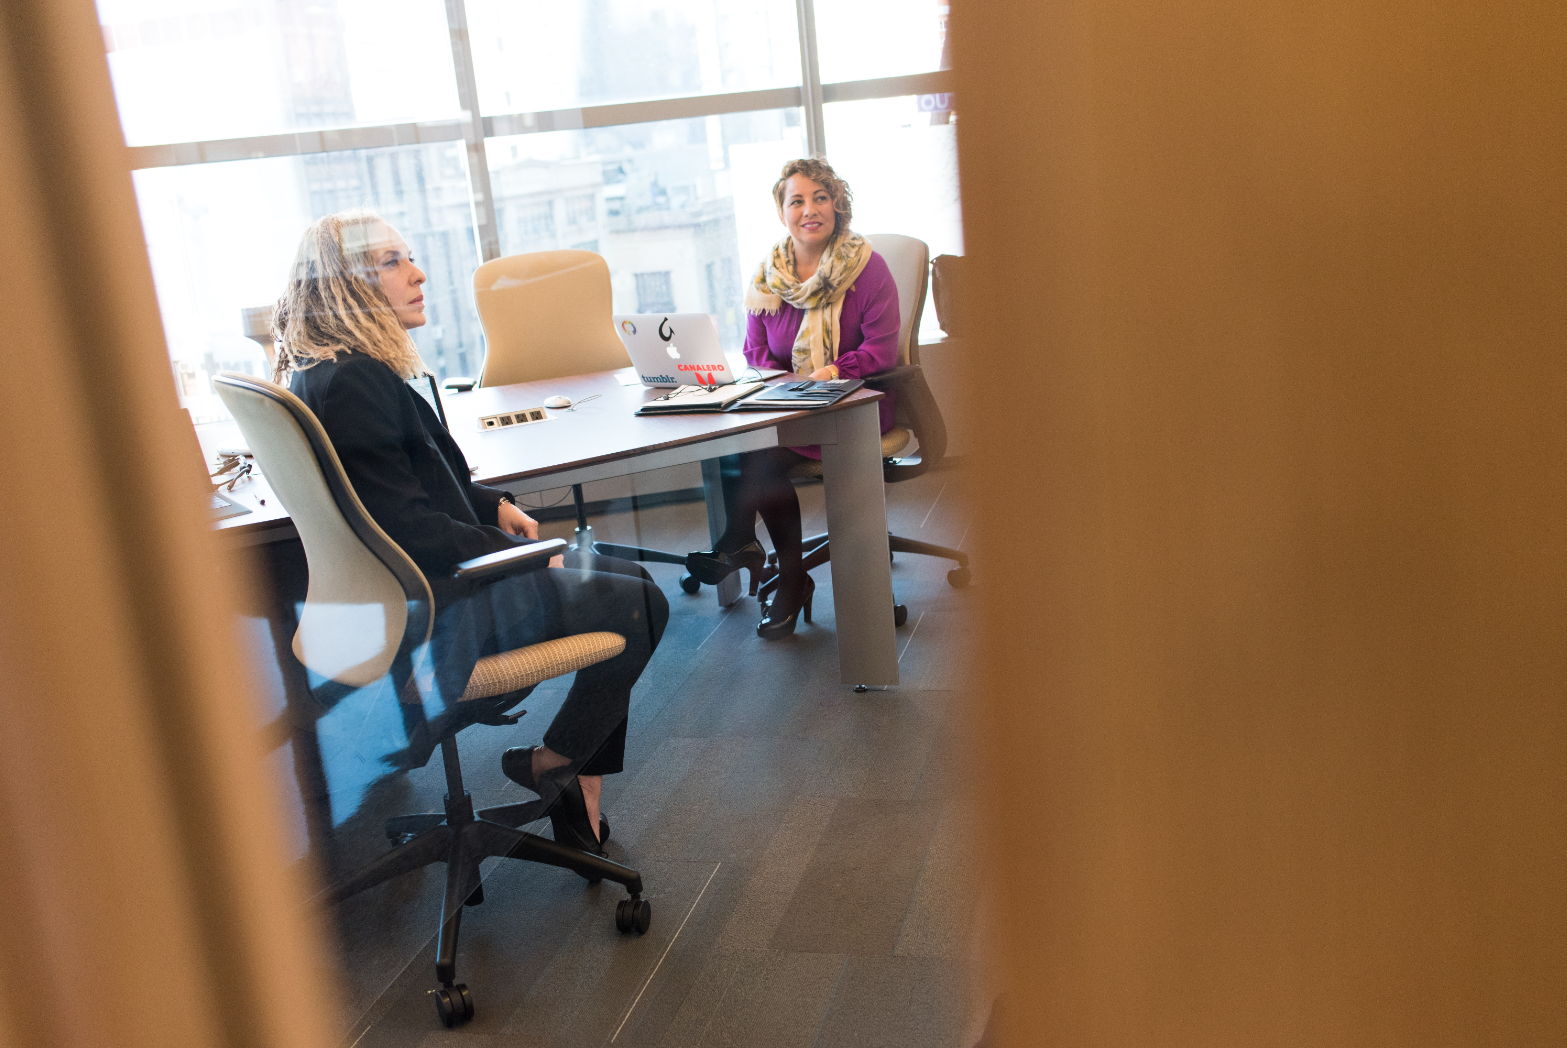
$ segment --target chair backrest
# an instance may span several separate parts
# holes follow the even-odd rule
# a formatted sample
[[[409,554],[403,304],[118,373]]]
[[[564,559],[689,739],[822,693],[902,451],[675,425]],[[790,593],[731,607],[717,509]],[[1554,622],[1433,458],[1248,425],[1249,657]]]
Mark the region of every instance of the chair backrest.
[[[930,270],[929,247],[920,239],[898,234],[865,235],[873,249],[884,257],[893,276],[899,295],[900,316],[898,364],[918,364],[918,330],[925,303]]]
[[[508,256],[482,264],[474,273],[475,300],[488,345],[479,385],[490,386],[554,378],[627,367],[632,362],[614,329],[610,272],[602,256],[586,250],[556,250]]]
[[[888,460],[884,465],[884,480],[897,483],[921,475],[943,459],[947,442],[945,424],[935,400],[919,368],[919,347],[918,330],[926,299],[930,270],[929,247],[920,239],[898,234],[874,234],[865,237],[886,261],[898,288],[900,315],[898,373],[886,382],[871,381],[872,388],[894,390],[897,396],[896,421],[912,429],[918,442],[918,452]]]
[[[264,476],[290,516],[305,549],[309,570],[308,592],[291,648],[301,664],[320,676],[350,687],[361,687],[376,681],[431,634],[432,594],[427,580],[411,559],[374,522],[355,493],[321,423],[304,403],[281,386],[244,374],[224,372],[214,380],[214,388],[235,419]]]
[[[938,324],[946,334],[954,336],[961,334],[962,325],[957,313],[956,300],[960,293],[957,289],[963,278],[963,272],[967,264],[963,256],[944,254],[932,259],[932,293]]]

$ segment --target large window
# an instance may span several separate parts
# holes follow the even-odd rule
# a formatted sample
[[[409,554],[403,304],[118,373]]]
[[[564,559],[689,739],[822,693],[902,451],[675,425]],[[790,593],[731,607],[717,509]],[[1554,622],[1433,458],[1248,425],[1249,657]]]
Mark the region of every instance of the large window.
[[[947,67],[944,49],[948,3],[944,0],[815,0],[816,32],[822,80],[830,83],[922,73]]]
[[[725,348],[739,350],[745,331],[740,306],[741,277],[757,263],[780,233],[769,189],[782,162],[803,152],[805,145],[798,108],[495,138],[488,143],[489,172],[503,254],[591,244],[609,262],[617,312],[708,312],[715,316]],[[532,221],[530,216],[564,214],[560,225]]]
[[[135,172],[135,184],[167,338],[182,401],[198,421],[225,417],[209,381],[224,369],[266,375],[267,364],[261,344],[244,337],[240,317],[243,309],[271,305],[280,293],[301,232],[313,219],[349,208],[369,206],[401,230],[429,279],[425,289],[428,324],[412,333],[424,359],[439,375],[473,373],[482,359],[482,339],[468,278],[478,263],[462,143],[428,145],[146,169]]]
[[[485,115],[552,110],[656,98],[694,96],[801,84],[795,5],[791,0],[586,0],[553,4],[512,0],[467,0],[467,13],[480,106]]]
[[[162,310],[177,389],[196,418],[222,417],[209,383],[218,370],[265,371],[263,347],[245,337],[242,313],[276,301],[301,230],[318,216],[352,207],[376,208],[404,233],[428,276],[429,324],[413,337],[439,376],[478,373],[484,350],[469,280],[481,259],[528,251],[571,247],[599,252],[610,262],[616,310],[709,312],[730,349],[743,340],[742,287],[780,231],[768,190],[783,160],[810,153],[826,154],[855,188],[858,229],[909,233],[927,239],[934,253],[961,251],[950,89],[944,54],[946,5],[932,0],[734,0],[198,0],[99,0],[99,13]]]
[[[950,95],[887,98],[825,105],[826,135],[834,145],[832,159],[836,171],[850,184],[854,194],[854,227],[866,234],[893,232],[916,237],[928,243],[931,255],[963,254],[960,203],[958,194],[955,125],[949,122]],[[928,296],[920,334],[923,342],[945,337],[936,322],[933,297]]]
[[[98,8],[126,141],[133,145],[263,135],[317,128],[460,119],[461,111],[453,74],[443,0],[99,0]]]

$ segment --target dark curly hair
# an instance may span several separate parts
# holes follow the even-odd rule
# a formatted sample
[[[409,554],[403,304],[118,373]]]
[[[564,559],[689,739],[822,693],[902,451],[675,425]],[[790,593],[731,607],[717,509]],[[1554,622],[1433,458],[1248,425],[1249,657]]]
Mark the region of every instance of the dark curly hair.
[[[791,176],[801,175],[823,186],[832,200],[837,218],[836,234],[849,228],[852,217],[852,193],[847,182],[838,177],[830,164],[822,156],[791,160],[785,164],[779,178],[773,188],[773,193],[780,215],[783,210],[786,183]]]

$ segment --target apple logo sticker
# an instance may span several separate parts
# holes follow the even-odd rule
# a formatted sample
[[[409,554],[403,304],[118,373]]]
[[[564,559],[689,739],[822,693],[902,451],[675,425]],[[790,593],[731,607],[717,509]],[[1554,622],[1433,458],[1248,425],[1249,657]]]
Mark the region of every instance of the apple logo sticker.
[[[676,346],[671,343],[666,348],[669,356],[674,359],[680,359],[680,354]]]

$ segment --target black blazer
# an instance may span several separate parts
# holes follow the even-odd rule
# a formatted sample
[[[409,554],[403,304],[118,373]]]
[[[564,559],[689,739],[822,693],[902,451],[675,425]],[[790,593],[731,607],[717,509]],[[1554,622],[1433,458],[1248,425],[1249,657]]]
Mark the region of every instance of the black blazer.
[[[362,353],[351,352],[294,373],[290,388],[320,419],[355,490],[371,516],[414,561],[431,582],[440,603],[450,590],[442,584],[457,562],[513,547],[529,540],[510,536],[496,526],[503,491],[473,482],[464,455],[427,402],[385,364]]]

